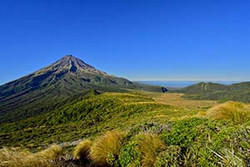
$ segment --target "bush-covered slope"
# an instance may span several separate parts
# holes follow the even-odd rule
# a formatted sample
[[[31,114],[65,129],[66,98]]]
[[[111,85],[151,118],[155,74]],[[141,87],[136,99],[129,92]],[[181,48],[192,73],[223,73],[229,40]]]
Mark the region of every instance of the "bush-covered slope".
[[[40,115],[12,123],[4,123],[0,124],[0,145],[12,145],[16,146],[29,145],[33,146],[46,145],[53,142],[61,142],[77,140],[86,136],[93,135],[108,129],[121,128],[129,128],[134,125],[143,122],[150,121],[159,115],[165,119],[169,119],[173,117],[178,117],[188,112],[193,115],[198,111],[191,111],[183,110],[181,113],[173,112],[177,107],[172,107],[165,105],[159,104],[149,97],[134,93],[106,93],[98,95],[93,92],[83,96],[75,96],[75,100],[66,104],[62,107]]]
[[[29,161],[32,167],[39,161],[40,164],[61,166],[70,164],[73,166],[81,165],[82,166],[94,165],[109,166],[145,166],[149,167],[158,166],[190,166],[194,165],[199,166],[245,166],[250,163],[249,156],[250,149],[249,140],[250,142],[249,116],[248,105],[240,103],[227,103],[213,107],[209,109],[200,107],[196,108],[176,107],[160,103],[149,96],[151,94],[140,94],[135,92],[127,93],[104,93],[100,94],[94,91],[72,97],[65,105],[46,113],[23,120],[10,123],[4,123],[0,124],[0,147],[13,147],[16,149],[5,149],[0,150],[0,165],[5,164],[10,166],[13,164],[27,164]],[[58,144],[61,147],[65,148],[63,153],[58,154],[59,157],[51,156],[47,157],[39,156],[44,154],[42,150],[54,143]],[[241,117],[233,118],[244,111],[244,121],[240,121]],[[223,117],[214,117],[214,112],[223,114]],[[225,110],[234,110],[230,114],[224,113]],[[32,152],[23,151],[24,147]],[[21,155],[25,155],[21,158],[15,159]],[[75,150],[74,148],[79,143]]]
[[[228,122],[222,121],[213,121],[206,119],[191,118],[173,122],[157,123],[144,123],[122,132],[117,130],[104,132],[93,138],[84,139],[71,151],[62,152],[61,148],[55,145],[46,150],[35,153],[25,152],[21,150],[13,151],[9,149],[0,149],[0,166],[11,166],[18,165],[34,167],[40,164],[40,166],[65,166],[69,165],[73,167],[76,166],[107,166],[122,167],[133,166],[138,167],[143,166],[148,167],[177,166],[175,167],[190,166],[205,166],[210,167],[229,166],[246,167],[250,162],[250,144],[249,146],[250,134],[249,124],[234,125]]]
[[[185,96],[186,98],[204,100],[211,100],[228,101],[228,100],[239,101],[243,102],[248,103],[250,102],[250,82],[246,82],[229,85],[225,85],[213,83],[209,82],[209,83],[202,82],[185,88],[177,91],[177,92],[181,92],[186,94]]]

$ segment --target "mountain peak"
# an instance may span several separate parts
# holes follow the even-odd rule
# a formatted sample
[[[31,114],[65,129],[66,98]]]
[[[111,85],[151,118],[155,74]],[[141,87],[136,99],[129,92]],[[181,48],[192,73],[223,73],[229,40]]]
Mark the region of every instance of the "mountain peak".
[[[72,55],[66,55],[62,57],[59,61],[83,61],[81,60],[80,59],[75,57]]]
[[[72,55],[66,55],[61,58],[62,59],[67,60],[74,59],[78,59]]]
[[[71,55],[67,55],[50,65],[16,80],[0,86],[0,123],[4,121],[17,120],[51,110],[55,105],[59,105],[64,100],[83,91],[93,89],[103,92],[108,91],[124,91],[125,89],[146,88],[148,87],[138,85],[124,78],[116,77],[99,70],[77,58]]]
[[[106,76],[107,75],[105,72],[98,70],[92,66],[86,63],[80,59],[71,55],[66,55],[54,63],[50,66],[42,70],[43,72],[44,70],[47,71],[48,69],[52,69],[54,72],[59,73],[64,72],[62,73],[68,72],[76,74],[86,73],[90,74]]]
[[[73,58],[75,56],[71,55],[65,55],[64,58]]]

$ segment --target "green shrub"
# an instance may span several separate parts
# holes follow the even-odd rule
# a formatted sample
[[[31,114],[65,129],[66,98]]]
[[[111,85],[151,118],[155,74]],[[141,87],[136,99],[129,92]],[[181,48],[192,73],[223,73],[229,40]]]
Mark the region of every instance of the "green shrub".
[[[128,143],[122,147],[119,157],[119,163],[121,166],[122,167],[132,166],[136,167],[140,167],[141,165],[140,161],[141,157],[141,152],[139,150],[138,143],[136,141],[132,141]]]
[[[155,166],[158,167],[166,167],[170,166],[173,167],[177,167],[181,165],[181,148],[178,146],[170,146],[168,147],[164,150],[162,151],[158,154],[157,159],[155,163]]]
[[[196,131],[197,126],[201,125],[205,120],[195,118],[191,118],[193,119],[181,120],[179,121],[173,125],[171,131],[169,132],[163,133],[162,137],[164,141],[167,145],[178,145],[182,147],[186,147],[190,146],[194,142],[195,138],[199,136],[199,132]]]

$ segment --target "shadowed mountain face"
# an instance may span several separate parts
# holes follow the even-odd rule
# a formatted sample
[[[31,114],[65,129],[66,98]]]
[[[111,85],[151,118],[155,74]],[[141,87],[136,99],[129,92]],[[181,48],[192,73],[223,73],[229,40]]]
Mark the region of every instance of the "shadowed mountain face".
[[[94,89],[101,92],[110,91],[120,91],[126,89],[132,89],[140,87],[144,87],[126,79],[108,75],[107,73],[100,71],[93,67],[87,64],[81,60],[70,55],[69,54],[51,65],[19,79],[0,86],[0,123],[3,122],[21,119],[36,115],[42,112],[48,111],[53,109],[62,103],[66,99],[75,94],[81,93],[85,90]]]
[[[49,66],[44,68],[29,75],[14,81],[6,84],[0,87],[0,94],[1,98],[11,95],[16,95],[22,93],[33,91],[36,89],[38,89],[56,84],[58,86],[62,84],[61,86],[67,87],[71,85],[78,85],[84,87],[89,83],[98,84],[100,83],[105,85],[114,84],[121,84],[128,85],[133,83],[125,79],[111,76],[101,71],[100,71],[78,59],[70,55],[64,57],[58,61]]]

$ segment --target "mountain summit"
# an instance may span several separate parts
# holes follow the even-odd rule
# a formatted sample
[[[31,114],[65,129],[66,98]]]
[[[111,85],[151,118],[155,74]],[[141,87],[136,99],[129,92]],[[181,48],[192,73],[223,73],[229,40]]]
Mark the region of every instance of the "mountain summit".
[[[107,74],[103,72],[96,69],[90,65],[77,58],[72,56],[73,55],[67,55],[65,56],[50,66],[44,69],[44,70],[48,70],[50,69],[55,70],[60,72],[61,71],[74,73],[78,73],[80,74],[82,72],[93,73],[101,75],[107,75]]]
[[[0,86],[0,123],[17,119],[25,118],[31,116],[50,110],[59,105],[64,100],[75,95],[87,90],[93,89],[100,92],[111,91],[123,91],[126,89],[153,89],[158,91],[162,90],[158,87],[151,87],[134,83],[124,78],[116,77],[99,70],[79,59],[70,55],[66,55],[54,63],[33,73],[16,80]]]
[[[8,83],[0,87],[0,99],[4,98],[11,95],[10,97],[23,95],[27,93],[30,93],[39,89],[39,92],[43,88],[47,88],[51,86],[61,93],[64,93],[64,91],[60,91],[62,87],[69,89],[73,92],[77,91],[90,86],[90,84],[101,86],[106,86],[110,84],[115,85],[120,84],[129,85],[133,83],[127,79],[111,76],[106,73],[99,70],[79,59],[70,55],[68,55],[63,57],[59,60],[52,64],[33,73],[14,81]]]
[[[64,76],[69,74],[74,75],[79,75],[79,76],[84,78],[84,75],[88,74],[104,76],[108,77],[108,75],[106,73],[99,70],[98,70],[92,66],[77,58],[72,56],[73,55],[67,55],[65,56],[51,65],[40,70],[34,73],[37,75],[50,74],[54,75],[54,79],[60,78]]]

